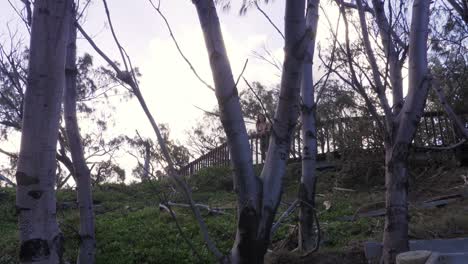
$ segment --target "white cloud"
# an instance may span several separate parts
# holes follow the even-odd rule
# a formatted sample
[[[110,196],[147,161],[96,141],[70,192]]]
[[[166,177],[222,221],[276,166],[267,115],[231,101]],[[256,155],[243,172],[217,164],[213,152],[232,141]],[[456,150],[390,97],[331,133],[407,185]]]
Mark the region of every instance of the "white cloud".
[[[148,43],[147,50],[143,51],[146,56],[140,59],[140,70],[143,75],[141,79],[141,89],[151,112],[159,123],[168,123],[172,132],[172,136],[181,139],[185,138],[185,131],[195,124],[197,118],[201,117],[202,112],[194,107],[195,106],[210,110],[217,104],[215,94],[200,82],[180,55],[171,39],[154,38]],[[203,80],[210,84],[213,83],[207,54],[202,33],[198,25],[185,27],[184,31],[178,32],[176,37],[182,50]],[[266,40],[266,35],[252,35],[245,39],[233,39],[228,27],[223,26],[223,33],[235,80],[240,73],[247,58],[251,57],[252,50],[257,49],[263,45]],[[116,118],[118,120],[116,129],[131,133],[128,129],[136,129],[148,136],[152,137],[153,133],[146,118],[134,100],[118,108]],[[245,75],[251,80],[260,81],[270,84],[274,82],[273,68],[263,62],[250,59]]]

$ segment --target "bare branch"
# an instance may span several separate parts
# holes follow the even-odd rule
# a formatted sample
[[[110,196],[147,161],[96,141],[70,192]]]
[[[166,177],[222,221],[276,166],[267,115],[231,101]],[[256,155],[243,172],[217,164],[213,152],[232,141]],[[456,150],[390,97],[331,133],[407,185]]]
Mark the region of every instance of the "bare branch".
[[[10,179],[5,176],[1,174],[0,175],[0,181],[5,181],[8,185],[9,183],[12,187],[16,187],[16,184],[11,181]]]
[[[253,2],[257,9],[268,21],[275,29],[280,35],[284,40],[285,38],[285,37],[283,33],[281,31],[275,24],[271,19],[267,13],[258,5],[258,0],[254,0]]]
[[[114,62],[110,60],[108,56],[100,49],[97,46],[94,42],[77,23],[77,27],[82,34],[101,57],[109,63],[115,71],[118,79],[119,79],[130,87],[137,98],[155,133],[163,156],[168,165],[166,170],[168,174],[176,183],[180,188],[184,196],[190,205],[196,219],[199,225],[201,233],[208,248],[218,259],[222,259],[223,257],[222,253],[218,250],[214,243],[211,239],[207,229],[206,224],[201,216],[199,209],[195,205],[195,203],[192,197],[191,190],[182,177],[180,176],[175,168],[174,164],[167,146],[162,136],[159,128],[145,101],[135,77],[134,69],[131,68],[125,71],[120,70]],[[125,59],[124,50],[119,44],[117,44],[120,48],[121,54],[124,61]],[[114,33],[114,40],[118,43],[118,42]],[[109,22],[110,20],[110,16],[108,16]]]
[[[431,85],[434,90],[435,91],[438,98],[445,111],[448,115],[449,117],[456,126],[463,136],[468,140],[468,130],[458,116],[454,111],[447,101],[447,100],[440,85],[438,79],[434,78],[433,77]]]
[[[168,30],[171,38],[179,53],[186,63],[187,63],[191,70],[200,82],[202,83],[208,88],[213,91],[215,90],[212,86],[205,81],[198,73],[195,68],[189,60],[182,51],[176,39],[168,20],[162,12],[159,5],[157,6],[154,4],[152,0],[148,0],[152,6],[162,19],[164,20],[166,27]]]
[[[124,50],[119,41],[114,30],[113,24],[111,18],[110,19],[110,14],[106,0],[102,0],[103,2],[107,18],[110,28],[112,35],[117,46],[121,55],[124,66],[126,71],[129,72],[129,67],[128,69],[126,58],[124,55]]]

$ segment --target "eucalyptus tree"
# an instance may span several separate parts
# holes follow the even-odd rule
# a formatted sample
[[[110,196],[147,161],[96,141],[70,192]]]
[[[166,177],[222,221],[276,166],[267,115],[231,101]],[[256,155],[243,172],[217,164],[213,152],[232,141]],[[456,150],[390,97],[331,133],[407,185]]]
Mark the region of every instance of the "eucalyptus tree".
[[[459,17],[463,20],[466,25],[468,25],[468,4],[466,1],[462,0],[446,0],[456,13],[458,13]]]
[[[79,129],[77,114],[77,78],[78,72],[77,63],[76,48],[77,30],[75,25],[76,15],[75,7],[74,7],[68,19],[64,24],[69,27],[69,31],[65,70],[66,82],[64,96],[64,114],[66,135],[73,162],[73,172],[77,187],[77,199],[79,208],[80,224],[79,237],[80,235],[80,246],[77,261],[80,264],[91,264],[95,262],[96,247],[95,234],[95,217],[94,217],[90,170],[85,159],[81,137]]]
[[[66,26],[71,12],[72,0],[59,1],[45,0],[35,0],[34,5],[29,53],[29,62],[27,83],[24,100],[24,106],[21,141],[16,177],[17,187],[16,204],[18,215],[20,243],[19,258],[21,263],[61,263],[63,251],[63,236],[59,228],[56,217],[55,175],[56,165],[56,150],[62,97],[65,84],[65,65],[66,49],[69,27]]]
[[[132,173],[136,178],[140,178],[142,181],[146,181],[158,174],[157,171],[167,171],[168,164],[165,161],[160,146],[149,138],[143,138],[138,134],[132,138],[125,136],[125,140],[129,146],[137,152],[137,154],[131,154],[136,158],[138,162],[137,166],[133,169]],[[170,137],[170,130],[167,124],[160,124],[160,131],[169,152],[174,161],[174,166],[176,170],[180,170],[184,166],[189,163],[190,155],[189,151],[186,147]],[[142,163],[139,157],[144,157],[143,161]]]
[[[77,110],[79,115],[85,115],[89,123],[88,128],[82,135],[85,155],[88,163],[98,164],[107,158],[106,153],[111,153],[116,147],[118,138],[108,140],[102,136],[112,124],[112,105],[108,103],[111,96],[117,95],[121,98],[128,99],[128,94],[117,93],[115,80],[109,77],[104,67],[96,67],[92,56],[86,53],[77,58]],[[24,92],[26,88],[28,57],[29,48],[17,38],[12,38],[7,41],[8,45],[0,45],[0,140],[8,141],[21,132],[24,107]],[[59,131],[58,146],[56,155],[57,163],[57,190],[66,184],[70,183],[69,179],[74,176],[73,164],[65,129],[65,123],[61,119]],[[3,172],[6,177],[15,173],[9,168],[15,168],[19,153],[0,148],[0,152],[10,160],[10,165],[5,167]],[[106,104],[106,110],[102,111],[98,106]]]
[[[188,143],[192,156],[194,153],[197,157],[209,152],[227,141],[226,139],[222,124],[219,119],[219,110],[217,106],[213,110],[209,111],[203,110],[204,112],[202,117],[187,133],[188,139]],[[251,83],[244,79],[247,88],[239,93],[240,101],[244,119],[247,124],[254,125],[259,113],[263,113],[270,118],[274,116],[274,110],[277,104],[279,92],[279,87],[276,85],[270,87],[255,81]]]
[[[429,14],[430,0],[417,0],[413,1],[410,27],[408,24],[406,11],[409,4],[404,1],[388,2],[388,9],[382,0],[372,0],[372,5],[366,1],[356,0],[355,5],[338,0],[341,13],[344,19],[345,43],[339,47],[344,55],[343,64],[347,66],[340,68],[341,72],[335,71],[336,75],[355,90],[363,99],[365,104],[384,136],[385,158],[386,204],[386,211],[384,233],[383,259],[384,263],[395,263],[395,258],[398,253],[408,250],[408,207],[407,203],[408,181],[407,167],[410,148],[417,126],[424,110],[430,82],[427,54]],[[350,37],[350,30],[351,18],[344,8],[356,8],[358,14],[355,28],[360,40],[359,49],[352,49]],[[403,91],[403,66],[407,62],[409,66],[408,91],[405,98]],[[372,14],[370,26],[366,14]],[[384,116],[383,120],[379,117],[382,112]],[[376,37],[372,32],[378,32]],[[387,94],[391,94],[391,100]]]
[[[319,17],[318,12],[320,0],[307,0],[306,26],[311,30],[312,37],[308,46],[304,60],[301,89],[301,130],[303,142],[302,157],[302,174],[298,198],[300,203],[298,241],[298,250],[307,252],[318,248],[319,240],[314,246],[314,240],[316,236],[314,229],[314,223],[316,224],[315,200],[316,178],[317,140],[316,115],[316,110],[315,91],[313,77],[313,59],[314,55],[318,21]]]
[[[285,172],[292,134],[295,128],[300,109],[299,98],[304,57],[309,45],[311,30],[305,28],[305,1],[286,1],[285,16],[285,54],[283,66],[278,104],[276,108],[268,152],[264,167],[259,178],[254,173],[253,166],[245,123],[243,117],[236,84],[234,80],[223,39],[219,20],[214,0],[199,0],[194,2],[204,36],[215,86],[215,91],[220,111],[220,118],[224,128],[230,150],[238,196],[237,234],[231,253],[230,259],[231,263],[263,263],[263,259],[270,241],[270,233],[273,221],[281,198],[282,186],[282,178]]]

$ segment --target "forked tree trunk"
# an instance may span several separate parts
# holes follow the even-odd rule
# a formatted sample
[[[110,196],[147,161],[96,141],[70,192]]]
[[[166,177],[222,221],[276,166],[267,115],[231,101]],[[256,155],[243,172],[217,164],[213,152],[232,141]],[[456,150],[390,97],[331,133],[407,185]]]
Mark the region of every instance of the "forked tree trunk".
[[[95,250],[96,246],[95,237],[95,220],[93,208],[90,170],[87,165],[84,156],[83,149],[76,112],[77,91],[77,87],[76,46],[76,42],[77,32],[75,24],[75,19],[76,13],[74,10],[68,22],[69,29],[69,33],[66,63],[66,85],[64,95],[64,111],[67,141],[69,146],[73,162],[73,166],[77,189],[77,198],[79,207],[80,223],[80,228],[79,232],[80,238],[80,246],[77,261],[78,264],[92,264],[95,260]]]
[[[35,0],[34,5],[34,10],[29,53],[29,64],[27,84],[25,95],[21,142],[16,176],[17,186],[16,204],[18,212],[20,244],[19,258],[21,263],[60,263],[63,251],[63,237],[56,219],[55,175],[56,171],[56,152],[61,104],[65,82],[65,66],[66,46],[69,29],[67,23],[71,8],[71,0],[56,1],[52,0]]]
[[[301,113],[303,146],[302,153],[302,174],[298,198],[300,202],[299,219],[298,248],[301,251],[311,251],[315,246],[314,241],[316,237],[314,230],[315,191],[316,187],[316,169],[317,147],[316,122],[316,106],[314,96],[315,91],[313,81],[313,60],[318,20],[318,10],[320,0],[308,0],[308,11],[306,24],[311,28],[312,34],[312,38],[310,43],[304,60],[302,81],[301,88],[302,106]]]
[[[286,1],[285,26],[285,56],[281,83],[280,98],[276,112],[267,158],[261,176],[263,182],[254,175],[252,159],[245,126],[240,105],[236,84],[234,80],[225,47],[215,5],[213,0],[194,0],[200,22],[203,31],[215,85],[215,89],[221,114],[221,120],[226,133],[234,167],[236,187],[238,191],[238,219],[236,239],[231,254],[231,263],[263,263],[263,258],[269,244],[271,226],[281,198],[282,178],[285,172],[286,164],[289,155],[290,143],[300,110],[299,101],[300,86],[302,73],[303,58],[310,40],[310,36],[304,33],[304,19],[305,7],[304,0],[296,1]]]
[[[386,211],[384,235],[383,258],[385,264],[393,264],[397,254],[408,250],[408,208],[407,204],[408,178],[407,170],[409,149],[415,133],[418,124],[423,113],[428,92],[429,82],[427,56],[427,47],[430,0],[415,0],[413,4],[409,49],[409,87],[408,94],[402,109],[394,124],[398,126],[394,130],[395,135],[391,138],[394,142],[386,142]]]

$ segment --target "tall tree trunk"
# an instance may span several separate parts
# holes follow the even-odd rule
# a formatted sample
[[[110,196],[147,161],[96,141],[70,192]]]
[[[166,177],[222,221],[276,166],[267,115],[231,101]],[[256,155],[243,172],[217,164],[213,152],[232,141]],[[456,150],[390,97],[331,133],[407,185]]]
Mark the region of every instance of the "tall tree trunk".
[[[398,145],[393,145],[387,142],[385,144],[385,166],[386,196],[386,211],[384,233],[384,241],[383,256],[385,264],[395,263],[396,255],[409,250],[408,237],[408,214],[407,199],[408,187],[407,164],[407,160],[409,148],[409,144],[402,143]]]
[[[252,159],[245,126],[239,101],[237,89],[227,55],[214,2],[210,0],[193,1],[196,7],[200,22],[203,31],[215,85],[215,89],[221,114],[221,120],[226,133],[234,167],[236,185],[238,192],[238,222],[236,239],[231,254],[231,263],[262,263],[269,243],[271,226],[281,197],[282,178],[285,172],[286,164],[289,155],[290,143],[300,110],[299,98],[303,59],[311,37],[304,33],[304,25],[305,1],[286,0],[285,31],[285,55],[281,85],[280,98],[276,111],[275,120],[266,161],[261,176],[263,182],[254,175]]]
[[[76,109],[77,93],[77,82],[76,78],[77,74],[76,59],[76,42],[77,32],[75,24],[76,14],[74,10],[68,22],[69,28],[69,33],[66,63],[66,84],[64,96],[64,109],[66,132],[67,139],[73,162],[73,166],[77,187],[77,198],[79,207],[80,223],[80,246],[77,261],[80,264],[92,264],[95,260],[95,250],[96,246],[95,237],[95,219],[93,207],[90,171],[85,161],[77,117]]]
[[[415,0],[413,4],[411,29],[410,33],[409,56],[409,88],[407,97],[400,113],[394,123],[397,127],[393,135],[391,145],[386,141],[386,213],[384,235],[383,258],[385,264],[393,264],[397,254],[408,250],[408,217],[407,202],[408,180],[407,170],[409,149],[415,133],[418,124],[423,113],[428,91],[429,83],[427,53],[427,47],[430,0]]]
[[[63,248],[63,237],[56,219],[55,175],[56,169],[56,152],[61,104],[65,82],[65,66],[66,46],[69,29],[67,23],[71,8],[71,1],[35,0],[34,5],[34,10],[29,53],[29,64],[27,85],[25,96],[21,143],[16,176],[17,186],[16,204],[18,211],[20,246],[19,256],[21,263],[61,263]]]
[[[257,230],[260,218],[261,183],[254,173],[247,132],[242,114],[237,88],[235,83],[225,47],[215,5],[213,0],[201,0],[194,1],[204,36],[205,42],[209,57],[220,111],[220,117],[226,134],[234,170],[234,181],[236,184],[235,188],[238,193],[238,216],[236,237],[231,256],[233,263],[257,263],[259,259],[263,259],[263,255],[257,248]]]
[[[315,37],[317,32],[319,0],[308,0],[308,11],[306,25],[311,28],[312,34],[311,44],[310,42],[304,61],[301,89],[302,104],[301,113],[303,146],[302,155],[302,175],[298,198],[301,203],[299,214],[299,230],[298,247],[300,251],[311,251],[314,247],[315,232],[313,228],[314,226],[316,177],[317,140],[316,121],[316,106],[314,96],[315,91],[313,81],[313,60],[315,45]]]
[[[311,29],[305,30],[305,1],[301,0],[288,0],[285,4],[285,45],[284,49],[285,53],[283,65],[278,105],[275,112],[275,117],[266,160],[261,175],[263,182],[262,216],[258,234],[259,241],[262,245],[263,252],[266,252],[270,239],[270,232],[272,225],[282,194],[282,179],[285,173],[293,134],[295,130],[300,111],[300,93],[303,68],[303,61],[309,45],[311,36]]]

